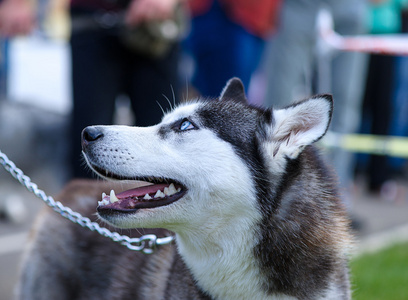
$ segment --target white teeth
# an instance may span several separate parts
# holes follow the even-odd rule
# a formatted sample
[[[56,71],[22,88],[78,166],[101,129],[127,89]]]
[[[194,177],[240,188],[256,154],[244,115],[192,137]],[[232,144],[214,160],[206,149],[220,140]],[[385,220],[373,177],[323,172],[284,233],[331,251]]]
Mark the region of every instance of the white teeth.
[[[164,190],[164,194],[167,196],[171,195],[169,193],[169,188],[165,187]]]
[[[171,183],[169,187],[165,187],[164,190],[164,194],[168,196],[170,196],[176,193],[177,193],[177,191],[173,183]]]
[[[110,201],[111,203],[115,203],[116,202],[120,200],[116,197],[114,190],[111,190],[110,195]]]
[[[102,201],[98,201],[98,205],[101,206],[110,204],[110,202],[108,200],[104,199]]]
[[[160,190],[158,190],[154,196],[154,198],[164,198],[165,196],[165,194]]]
[[[147,192],[143,197],[142,199],[141,197],[138,199],[148,200],[165,198],[166,196],[170,196],[175,194],[176,193],[181,191],[181,187],[176,189],[175,185],[172,183],[167,187],[165,187],[163,191],[159,190],[158,189],[156,193],[154,196],[150,196]],[[100,207],[101,206],[106,205],[120,201],[116,195],[114,190],[112,189],[109,196],[106,195],[106,193],[102,193],[102,200],[97,202]],[[137,196],[136,199],[137,201]]]
[[[105,200],[106,194],[104,193],[102,193],[102,200],[100,201],[98,201],[98,205],[101,206],[106,205],[111,203],[106,199]]]
[[[177,191],[173,183],[171,183],[169,187],[169,192],[171,195],[176,193]]]

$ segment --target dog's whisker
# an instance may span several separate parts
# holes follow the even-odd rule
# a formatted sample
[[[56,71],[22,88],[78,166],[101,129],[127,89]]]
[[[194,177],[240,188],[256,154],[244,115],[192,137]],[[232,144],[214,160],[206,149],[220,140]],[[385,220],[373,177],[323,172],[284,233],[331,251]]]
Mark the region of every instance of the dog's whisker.
[[[185,100],[189,99],[188,98],[189,90],[189,85],[186,77],[186,99]]]
[[[169,105],[169,107],[172,111],[174,108],[169,98],[164,94],[161,95],[167,100],[167,101]]]
[[[169,86],[171,87],[173,99],[173,105],[172,109],[174,109],[175,106],[176,108],[176,99],[174,90],[173,85]],[[170,106],[171,108],[171,105]]]
[[[160,101],[156,101],[156,102],[159,106],[163,114],[164,116],[165,114],[165,112],[162,106],[159,102]]]

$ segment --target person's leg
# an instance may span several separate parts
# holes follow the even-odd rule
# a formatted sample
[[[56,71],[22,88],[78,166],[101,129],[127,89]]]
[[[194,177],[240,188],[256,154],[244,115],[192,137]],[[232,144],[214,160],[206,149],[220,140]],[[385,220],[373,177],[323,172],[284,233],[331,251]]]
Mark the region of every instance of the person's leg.
[[[232,41],[229,31],[229,23],[224,12],[215,0],[210,11],[193,19],[190,35],[187,39],[188,49],[193,58],[195,64],[195,68],[192,80],[193,85],[203,96],[210,97],[218,97],[230,74],[226,74],[225,70],[230,70],[232,66],[229,51]]]
[[[127,53],[130,57],[125,81],[127,85],[126,89],[131,100],[131,104],[135,115],[137,126],[149,126],[157,124],[161,121],[163,114],[162,108],[166,112],[170,110],[173,105],[179,103],[180,92],[180,88],[178,68],[179,58],[179,46],[175,45],[168,54],[161,58],[155,59],[148,58],[141,56],[135,56],[131,53]]]
[[[392,116],[391,127],[390,131],[391,135],[408,137],[408,84],[407,86],[408,78],[408,57],[398,57],[396,64],[396,84],[395,93],[393,101],[394,102]],[[405,159],[394,157],[390,157],[389,161],[393,171],[399,173],[403,170],[404,165],[408,161]]]
[[[394,57],[388,56],[376,55],[375,58],[377,80],[375,84],[376,90],[375,96],[372,97],[372,124],[371,133],[377,135],[388,135],[390,126],[391,119],[392,97],[394,85]],[[374,191],[379,190],[382,184],[389,179],[389,169],[386,156],[378,155],[372,155],[369,163],[370,189]]]
[[[289,104],[295,100],[298,100],[311,95],[312,89],[312,76],[315,58],[315,44],[316,40],[314,31],[315,25],[316,7],[319,2],[309,1],[284,1],[281,11],[280,20],[278,31],[271,39],[265,50],[265,56],[263,66],[263,70],[267,79],[264,105],[269,107],[272,106],[281,107]]]
[[[120,64],[118,64],[116,57],[120,55],[117,51],[115,41],[111,36],[107,35],[102,31],[89,31],[80,33],[73,33],[70,41],[72,66],[72,88],[73,106],[71,118],[71,131],[70,135],[71,149],[71,160],[73,177],[89,177],[91,172],[87,170],[82,161],[81,154],[81,131],[87,126],[92,125],[111,124],[114,107],[114,101],[120,89],[119,77],[120,71]]]
[[[204,15],[199,16],[193,19],[191,33],[186,42],[187,48],[194,60],[195,64],[195,73],[193,77],[193,84],[203,96],[218,97],[228,80],[233,77],[239,77],[243,82],[245,87],[248,89],[250,78],[258,63],[264,44],[263,40],[254,36],[248,32],[241,26],[231,21],[221,6],[215,1],[210,11]]]
[[[233,47],[231,49],[232,56],[231,57],[235,60],[231,63],[232,67],[230,73],[232,76],[239,77],[242,81],[246,89],[248,89],[253,73],[257,70],[259,64],[266,44],[265,40],[253,35],[246,31],[243,27],[236,25],[235,28],[232,28],[233,32],[232,36],[234,39]]]

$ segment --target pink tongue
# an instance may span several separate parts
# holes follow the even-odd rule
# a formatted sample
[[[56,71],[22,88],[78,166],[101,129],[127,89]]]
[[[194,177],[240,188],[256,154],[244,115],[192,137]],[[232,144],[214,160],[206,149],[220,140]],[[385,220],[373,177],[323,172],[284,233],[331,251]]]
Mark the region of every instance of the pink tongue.
[[[169,184],[153,184],[155,185],[150,185],[137,188],[124,191],[116,195],[118,199],[132,197],[138,197],[143,196],[147,194],[154,194],[159,190],[163,191],[165,187],[169,187]]]

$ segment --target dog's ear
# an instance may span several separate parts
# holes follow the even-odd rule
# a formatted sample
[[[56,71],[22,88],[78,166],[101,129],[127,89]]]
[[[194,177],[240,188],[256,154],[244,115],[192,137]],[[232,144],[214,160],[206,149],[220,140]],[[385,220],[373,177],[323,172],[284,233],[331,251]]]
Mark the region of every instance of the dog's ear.
[[[297,157],[304,147],[317,141],[324,136],[329,126],[331,120],[333,108],[333,100],[331,95],[319,95],[309,99],[305,100],[282,109],[273,111],[273,121],[271,131],[272,147],[270,150],[274,156],[281,154],[293,159]]]
[[[227,99],[236,100],[234,101],[243,102],[247,102],[244,85],[243,85],[242,81],[238,78],[234,77],[228,81],[226,85],[221,93],[220,98],[221,101]]]

